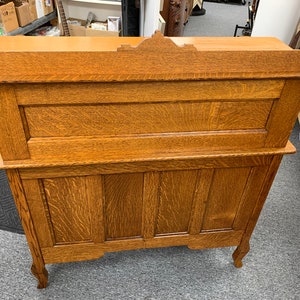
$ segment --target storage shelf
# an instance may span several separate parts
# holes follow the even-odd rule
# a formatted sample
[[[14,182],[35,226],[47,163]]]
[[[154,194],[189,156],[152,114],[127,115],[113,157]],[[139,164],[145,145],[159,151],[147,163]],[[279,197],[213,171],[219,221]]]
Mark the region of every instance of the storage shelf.
[[[36,20],[29,24],[23,27],[20,27],[17,29],[8,33],[7,34],[7,35],[12,36],[19,35],[23,35],[28,33],[43,25],[49,21],[53,19],[57,16],[57,13],[55,9],[53,12]]]
[[[71,1],[77,2],[92,3],[99,4],[112,5],[121,6],[121,1],[113,1],[105,0],[107,1],[103,0],[73,0]]]

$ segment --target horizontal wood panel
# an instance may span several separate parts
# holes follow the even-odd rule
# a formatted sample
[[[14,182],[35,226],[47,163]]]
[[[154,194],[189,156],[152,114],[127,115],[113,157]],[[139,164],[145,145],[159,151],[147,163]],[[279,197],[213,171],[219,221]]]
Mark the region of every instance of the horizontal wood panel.
[[[32,105],[77,104],[124,103],[160,102],[174,101],[174,99],[182,101],[201,100],[220,100],[253,99],[274,99],[280,97],[281,90],[284,84],[284,80],[239,80],[189,81],[142,82],[106,83],[63,83],[23,84],[15,85],[15,94],[19,105]]]
[[[296,51],[243,51],[197,51],[195,47],[190,51],[173,51],[169,49],[162,55],[159,47],[154,51],[121,51],[97,52],[88,51],[84,52],[46,52],[5,52],[1,53],[3,62],[0,69],[0,81],[11,82],[59,82],[126,81],[179,80],[208,79],[275,78],[300,77],[300,53]],[[191,61],[194,63],[186,63]]]
[[[178,235],[161,237],[157,237],[145,240],[141,239],[127,239],[115,241],[108,241],[104,243],[86,243],[70,245],[61,245],[53,247],[48,247],[42,248],[43,256],[46,264],[87,260],[96,259],[102,257],[107,252],[112,252],[128,250],[133,250],[147,248],[178,246],[182,246],[186,245],[191,249],[200,249],[218,247],[222,247],[237,246],[241,239],[243,232],[241,231],[226,231],[222,232],[203,233],[198,235]]]
[[[19,171],[22,179],[45,178],[65,177],[107,174],[125,173],[146,172],[159,171],[183,170],[187,169],[192,170],[203,168],[207,169],[216,168],[260,166],[269,165],[274,155],[262,156],[247,156],[235,154],[235,157],[220,157],[216,156],[199,159],[184,159],[160,161],[157,162],[153,161],[151,163],[147,162],[137,162],[127,163],[111,164],[80,166],[45,167],[20,169]]]
[[[269,101],[242,102],[205,103],[197,103],[193,102],[185,103],[167,103],[145,104],[115,105],[63,106],[50,106],[28,107],[24,109],[28,125],[29,131],[31,137],[60,137],[83,136],[108,136],[138,134],[182,132],[191,132],[217,130],[264,129],[266,125],[273,102]]]
[[[207,150],[212,151],[247,149],[248,153],[252,149],[258,149],[263,147],[266,134],[264,131],[253,131],[219,132],[214,134],[210,132],[199,134],[149,136],[137,137],[124,137],[100,139],[93,138],[81,139],[31,139],[28,144],[32,159],[39,161],[47,161],[51,164],[56,164],[65,160],[72,161],[72,164],[95,162],[107,163],[112,162],[116,163],[123,162],[150,160],[158,160],[166,158],[173,159],[183,157],[188,158],[207,154]]]
[[[71,49],[81,52],[90,51],[115,51],[122,44],[129,44],[133,46],[139,45],[146,37],[85,37],[73,36],[69,39],[65,39],[55,38],[49,41],[48,37],[42,37],[38,40],[34,37],[20,36],[8,37],[0,37],[6,42],[0,43],[0,50],[9,52],[36,51],[34,52],[45,51],[71,51]],[[177,45],[192,44],[200,51],[213,49],[222,51],[227,50],[256,50],[260,51],[267,50],[291,50],[287,45],[275,38],[269,37],[248,39],[247,37],[240,39],[225,37],[170,37]]]

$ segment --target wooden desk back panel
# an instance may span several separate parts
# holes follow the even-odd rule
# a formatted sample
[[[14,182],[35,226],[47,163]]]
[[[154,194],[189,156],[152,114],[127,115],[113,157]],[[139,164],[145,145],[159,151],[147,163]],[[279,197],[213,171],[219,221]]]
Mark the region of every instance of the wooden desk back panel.
[[[227,39],[227,51],[218,51],[212,39],[189,39],[195,46],[178,47],[170,40],[157,34],[136,48],[124,46],[117,52],[108,48],[117,43],[115,39],[88,39],[91,45],[85,49],[73,50],[81,39],[57,39],[57,49],[47,51],[33,39],[31,52],[21,43],[19,48],[14,48],[15,39],[22,41],[21,37],[8,38],[7,49],[0,49],[6,63],[0,70],[0,109],[2,118],[0,140],[3,169],[7,169],[7,173],[33,257],[32,271],[39,280],[39,287],[45,287],[47,283],[45,264],[98,258],[106,252],[143,248],[186,245],[192,249],[231,246],[239,246],[234,254],[235,265],[240,268],[242,259],[249,250],[249,240],[283,154],[293,152],[294,148],[287,141],[300,107],[299,92],[300,52],[290,50],[279,42],[267,38],[263,46],[260,39]],[[104,41],[104,51],[97,51],[91,44]],[[27,60],[15,70],[16,65],[26,54]],[[191,55],[196,58],[195,65],[189,65]],[[137,40],[118,38],[119,43]],[[246,59],[247,55],[257,59],[251,63]],[[63,69],[60,65],[68,57]]]

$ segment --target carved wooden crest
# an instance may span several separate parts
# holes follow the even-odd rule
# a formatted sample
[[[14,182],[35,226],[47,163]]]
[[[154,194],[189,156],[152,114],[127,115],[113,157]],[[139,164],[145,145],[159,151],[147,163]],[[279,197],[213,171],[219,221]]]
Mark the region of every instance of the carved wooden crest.
[[[151,38],[148,38],[144,40],[138,45],[135,47],[132,46],[127,44],[126,45],[122,45],[116,50],[119,51],[133,51],[162,52],[168,52],[173,51],[171,52],[192,51],[197,51],[197,50],[193,45],[189,44],[184,44],[183,46],[179,46],[173,42],[170,38],[164,36],[161,32],[157,30],[152,36]]]

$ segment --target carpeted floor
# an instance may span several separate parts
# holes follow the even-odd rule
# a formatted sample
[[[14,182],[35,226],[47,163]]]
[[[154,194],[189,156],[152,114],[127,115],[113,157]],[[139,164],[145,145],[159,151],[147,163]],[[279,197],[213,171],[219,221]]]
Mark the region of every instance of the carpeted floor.
[[[51,265],[46,266],[49,272],[49,286],[44,290],[36,290],[36,279],[30,274],[31,258],[24,235],[0,230],[0,299],[18,299],[22,300],[47,299],[74,300],[89,299],[120,300],[127,299],[162,300],[187,299],[274,300],[285,300],[300,299],[300,192],[300,151],[296,154],[285,156],[268,197],[267,201],[251,240],[251,250],[244,260],[244,267],[238,270],[233,266],[231,256],[234,248],[213,249],[198,251],[193,251],[183,247],[176,247],[109,253],[97,261]],[[212,5],[226,6],[229,11],[237,7],[244,12],[246,6],[230,5],[204,2],[204,6],[207,10],[207,18],[212,12]],[[297,122],[290,138],[295,146],[300,150],[300,127]],[[186,28],[185,35],[189,32],[196,32],[202,25],[193,24],[192,18]],[[235,20],[232,28],[226,28],[229,34],[223,36],[232,36],[235,24],[241,21]],[[193,18],[203,21],[203,16]],[[243,22],[246,17],[239,15]],[[220,21],[215,15],[214,22]],[[220,28],[226,26],[224,22],[222,27],[219,23]],[[6,223],[8,227],[13,225]]]
[[[237,24],[243,26],[246,24],[248,16],[248,10],[247,6],[235,4],[216,3],[210,2],[203,2],[203,8],[206,9],[206,14],[202,16],[191,16],[188,21],[184,29],[184,36],[234,36],[235,27]]]

